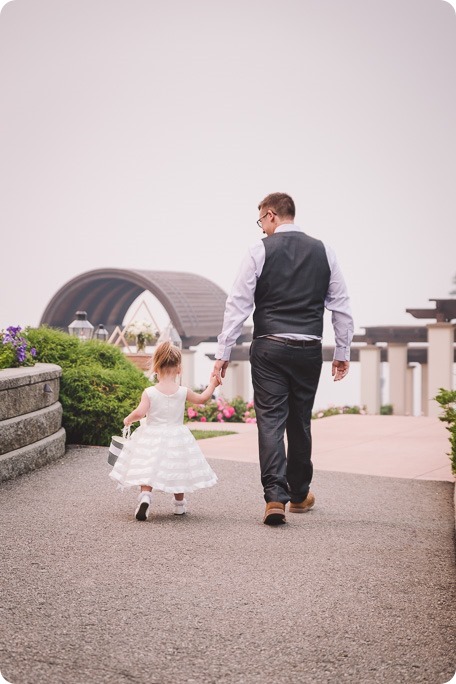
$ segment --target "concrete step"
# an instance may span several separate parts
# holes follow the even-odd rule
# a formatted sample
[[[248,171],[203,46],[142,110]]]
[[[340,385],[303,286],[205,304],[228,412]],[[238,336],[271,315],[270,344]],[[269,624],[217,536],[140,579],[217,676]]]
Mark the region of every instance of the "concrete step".
[[[54,364],[37,364],[32,367],[0,370],[0,422],[13,417],[33,412],[51,405],[57,401],[59,396],[61,368]]]
[[[39,441],[55,433],[60,429],[62,421],[62,407],[59,401],[50,406],[24,415],[17,416],[1,422],[0,431],[0,455],[12,451],[16,450],[28,445]]]
[[[62,457],[65,453],[65,448],[66,434],[63,427],[55,433],[27,446],[9,452],[0,456],[0,482],[11,479],[45,465]]]

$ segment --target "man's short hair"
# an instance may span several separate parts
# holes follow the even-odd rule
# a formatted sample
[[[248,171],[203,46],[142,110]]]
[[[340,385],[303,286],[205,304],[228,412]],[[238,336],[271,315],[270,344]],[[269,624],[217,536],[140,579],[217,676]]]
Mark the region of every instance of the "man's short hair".
[[[282,193],[272,193],[265,197],[258,206],[259,211],[267,210],[273,210],[278,216],[283,218],[286,217],[295,218],[295,205],[293,199],[288,194]]]

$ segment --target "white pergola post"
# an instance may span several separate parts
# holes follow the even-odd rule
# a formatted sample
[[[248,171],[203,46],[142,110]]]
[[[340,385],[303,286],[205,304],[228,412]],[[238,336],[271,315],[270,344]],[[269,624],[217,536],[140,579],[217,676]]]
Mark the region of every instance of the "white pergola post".
[[[250,363],[247,361],[236,361],[229,364],[223,384],[220,390],[220,394],[228,401],[238,396],[242,397],[247,402],[253,395],[253,391],[251,386],[250,371]]]
[[[444,322],[433,323],[428,325],[428,391],[427,401],[429,409],[427,415],[437,417],[441,415],[441,408],[434,398],[441,388],[452,390],[454,386],[454,344],[455,324]]]
[[[181,349],[182,357],[182,364],[181,385],[191,389],[195,388],[195,358],[196,350],[186,349]]]
[[[429,406],[429,402],[428,398],[429,394],[428,386],[429,388],[428,379],[428,363],[424,364],[421,364],[421,415],[428,416]]]
[[[238,367],[240,362],[235,361],[231,361],[228,366],[225,377],[223,380],[223,384],[219,387],[219,393],[222,397],[228,401],[232,399],[236,396]]]
[[[361,404],[365,406],[369,414],[380,414],[381,398],[381,374],[380,370],[381,356],[381,348],[375,345],[367,345],[359,349],[359,358],[361,370]]]
[[[414,378],[415,368],[413,365],[409,365],[406,369],[405,396],[405,415],[410,416],[414,416]]]
[[[406,387],[407,365],[407,345],[400,343],[388,343],[388,350],[389,375],[390,395],[390,402],[393,407],[393,411],[394,415],[406,415]]]
[[[250,363],[249,361],[239,361],[236,370],[236,381],[235,385],[236,389],[236,393],[235,396],[241,396],[246,402],[253,396],[253,392],[251,388]]]

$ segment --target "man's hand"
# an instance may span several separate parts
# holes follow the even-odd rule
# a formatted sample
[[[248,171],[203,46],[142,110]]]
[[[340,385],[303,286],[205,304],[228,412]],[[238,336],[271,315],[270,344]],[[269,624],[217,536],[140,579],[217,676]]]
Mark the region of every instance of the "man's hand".
[[[212,373],[212,376],[217,378],[220,380],[220,384],[222,384],[220,378],[224,378],[225,376],[226,370],[229,364],[229,361],[216,360],[214,366]]]
[[[349,361],[340,361],[334,360],[332,363],[332,376],[334,377],[334,381],[340,381],[348,374],[350,363]]]

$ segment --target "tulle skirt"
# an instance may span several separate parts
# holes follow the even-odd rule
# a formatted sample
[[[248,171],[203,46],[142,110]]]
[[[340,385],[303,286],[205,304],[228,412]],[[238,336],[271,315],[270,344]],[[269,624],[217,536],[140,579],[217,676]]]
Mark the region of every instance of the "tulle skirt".
[[[213,486],[217,481],[217,476],[207,462],[193,435],[184,424],[160,426],[145,424],[136,429],[124,446],[109,476],[122,488],[147,485],[156,490],[172,493],[186,493]]]

